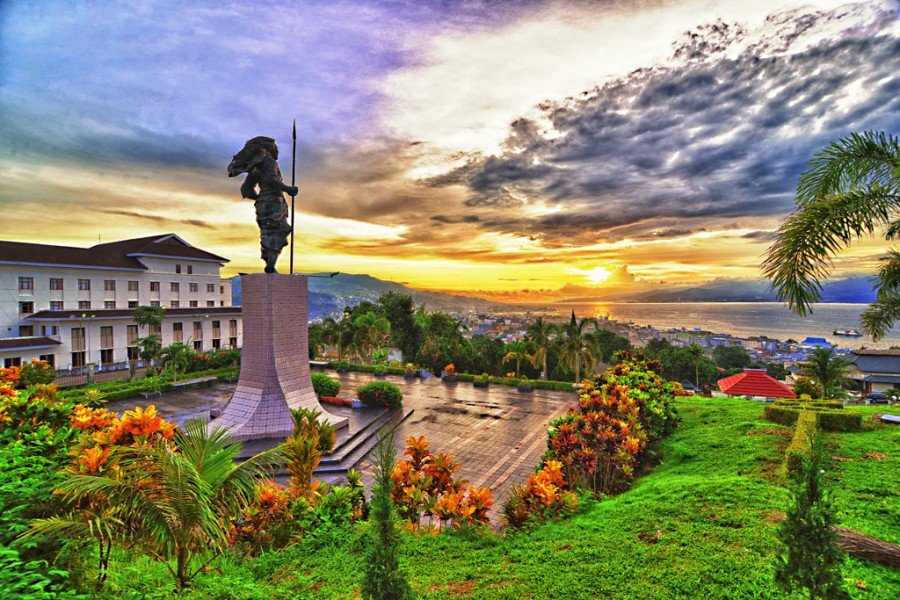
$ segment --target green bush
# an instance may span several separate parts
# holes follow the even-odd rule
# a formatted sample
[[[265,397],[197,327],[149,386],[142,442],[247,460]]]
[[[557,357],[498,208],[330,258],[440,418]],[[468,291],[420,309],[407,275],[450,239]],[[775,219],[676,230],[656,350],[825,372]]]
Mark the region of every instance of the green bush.
[[[316,372],[311,374],[312,385],[317,396],[336,397],[341,389],[341,385],[339,381],[336,380],[324,373],[320,373]]]
[[[799,413],[799,411],[795,409],[771,404],[764,407],[764,418],[768,421],[787,426],[792,426],[797,420]]]
[[[817,415],[810,411],[801,411],[797,419],[793,438],[785,453],[785,465],[788,475],[793,478],[797,477],[802,471],[804,462],[807,458],[810,449],[818,432]]]
[[[361,402],[370,407],[378,407],[395,408],[401,406],[402,402],[402,394],[398,386],[390,382],[384,381],[372,381],[359,388],[357,394]]]
[[[821,406],[803,406],[802,411],[815,414],[818,426],[825,431],[842,432],[857,431],[861,429],[862,423],[862,414],[854,411],[836,410],[831,410]],[[767,405],[764,409],[764,418],[769,421],[783,425],[790,426],[796,422],[802,407],[794,407]]]

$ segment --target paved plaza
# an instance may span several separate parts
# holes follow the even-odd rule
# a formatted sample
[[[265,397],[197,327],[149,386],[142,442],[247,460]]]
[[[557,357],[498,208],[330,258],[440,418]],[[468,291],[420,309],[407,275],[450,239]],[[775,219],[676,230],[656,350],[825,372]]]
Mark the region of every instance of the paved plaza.
[[[406,380],[399,376],[388,376],[387,380],[397,384],[403,392],[404,406],[414,411],[397,429],[395,439],[399,454],[407,437],[425,435],[430,442],[430,450],[452,454],[461,465],[460,475],[473,485],[489,487],[494,493],[497,510],[513,485],[524,483],[546,448],[546,428],[552,419],[562,414],[576,398],[573,393],[539,390],[529,393],[518,393],[514,387],[493,385],[486,389],[476,388],[469,382],[446,384],[436,378]],[[230,398],[235,385],[220,384],[210,389],[203,388],[167,393],[160,398],[146,401],[142,399],[110,402],[107,408],[120,412],[139,404],[154,403],[163,418],[178,422],[194,417],[207,415],[210,410],[221,410]],[[328,372],[342,383],[341,398],[353,398],[357,388],[374,379],[373,375],[362,373],[339,374]],[[369,464],[364,460],[357,468],[370,475]],[[327,411],[343,413],[351,409],[327,406]]]

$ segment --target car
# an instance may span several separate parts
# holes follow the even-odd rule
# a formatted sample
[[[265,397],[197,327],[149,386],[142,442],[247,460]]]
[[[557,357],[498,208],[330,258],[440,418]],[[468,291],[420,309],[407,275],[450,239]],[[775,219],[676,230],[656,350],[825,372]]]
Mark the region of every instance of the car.
[[[880,392],[872,392],[867,394],[865,398],[868,404],[888,404],[890,400],[884,393]]]

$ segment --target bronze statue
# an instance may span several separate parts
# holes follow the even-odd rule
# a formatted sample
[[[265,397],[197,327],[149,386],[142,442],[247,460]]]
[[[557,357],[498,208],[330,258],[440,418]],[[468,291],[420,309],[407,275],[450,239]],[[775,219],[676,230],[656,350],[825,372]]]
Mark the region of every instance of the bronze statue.
[[[284,185],[278,162],[278,148],[274,139],[262,135],[247,141],[243,149],[235,155],[228,167],[228,177],[234,177],[242,173],[247,173],[247,177],[240,188],[242,197],[255,200],[256,219],[260,230],[261,257],[265,262],[265,273],[276,273],[275,265],[282,250],[288,244],[287,240],[293,229],[288,223],[288,207],[283,192],[296,197],[298,187]]]

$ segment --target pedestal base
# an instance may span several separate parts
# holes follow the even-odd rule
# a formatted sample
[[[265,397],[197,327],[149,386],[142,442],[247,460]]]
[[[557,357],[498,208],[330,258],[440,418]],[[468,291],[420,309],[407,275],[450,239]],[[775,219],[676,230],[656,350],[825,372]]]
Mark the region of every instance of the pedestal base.
[[[291,410],[302,408],[315,409],[322,412],[321,419],[339,428],[347,425],[347,418],[329,414],[319,402],[311,384],[308,354],[308,277],[300,275],[253,274],[242,276],[243,302],[242,312],[243,326],[242,362],[238,384],[232,398],[220,417],[213,421],[212,426],[225,427],[238,440],[273,438],[286,438],[293,430]]]

